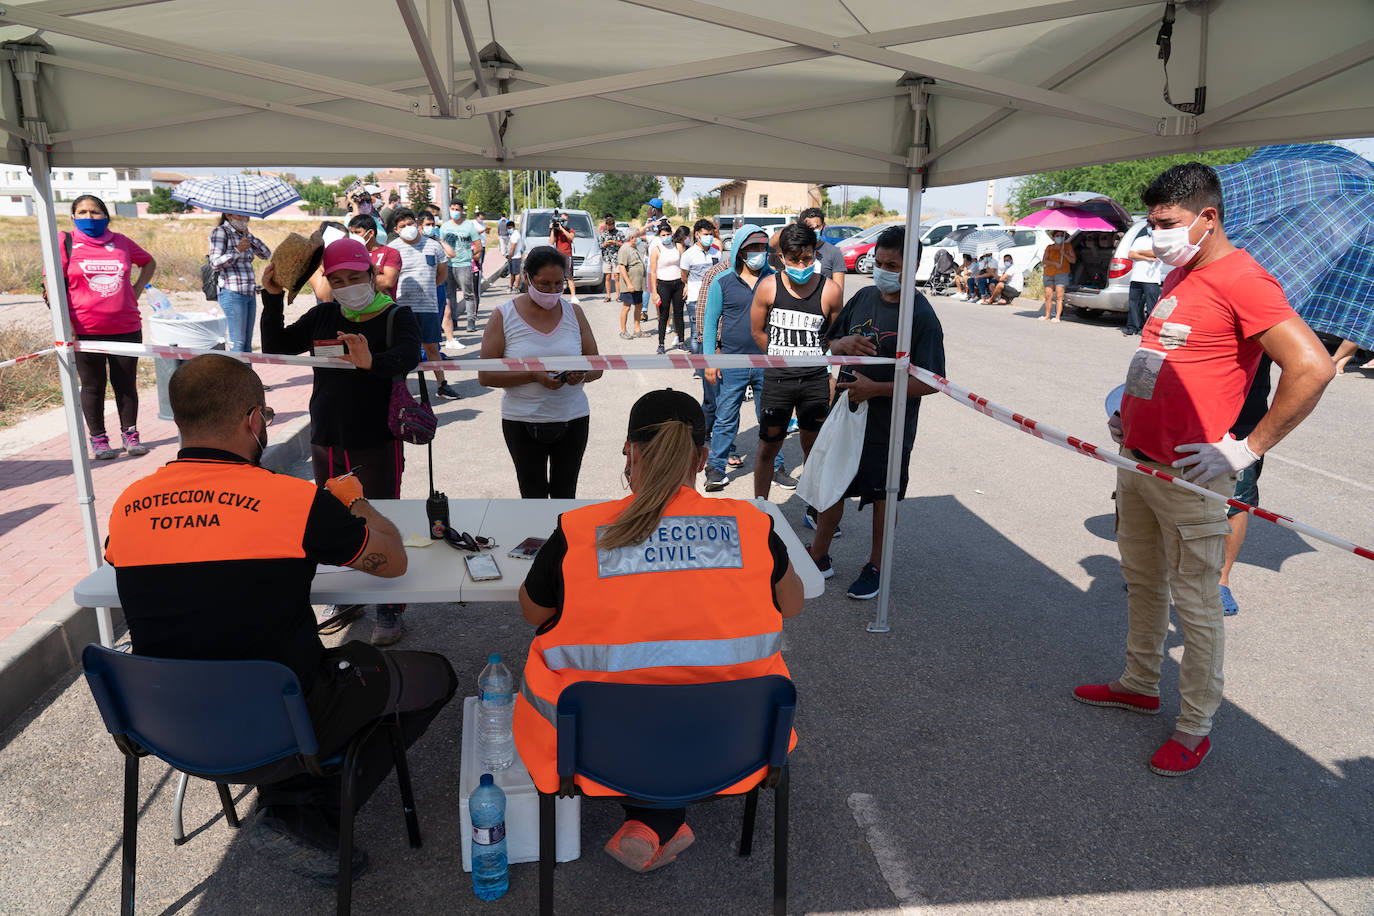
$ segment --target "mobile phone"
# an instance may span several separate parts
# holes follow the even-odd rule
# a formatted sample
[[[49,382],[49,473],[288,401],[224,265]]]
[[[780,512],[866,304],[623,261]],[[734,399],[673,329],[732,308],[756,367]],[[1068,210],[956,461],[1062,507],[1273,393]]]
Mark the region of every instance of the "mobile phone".
[[[553,379],[557,381],[567,382],[571,374],[579,370],[566,370],[553,374]]]
[[[464,557],[468,573],[472,581],[485,581],[502,579],[502,575],[494,557],[489,554],[477,554]]]
[[[856,381],[856,376],[853,368],[849,365],[842,365],[837,375],[837,382],[852,382]]]
[[[520,559],[533,559],[537,554],[539,550],[546,541],[546,538],[536,537],[527,538],[514,548],[507,553],[509,557]]]

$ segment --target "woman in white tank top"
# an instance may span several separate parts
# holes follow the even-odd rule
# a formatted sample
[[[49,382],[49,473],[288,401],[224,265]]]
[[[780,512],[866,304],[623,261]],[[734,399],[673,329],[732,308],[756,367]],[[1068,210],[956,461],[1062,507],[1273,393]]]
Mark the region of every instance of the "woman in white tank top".
[[[650,256],[650,267],[653,278],[652,301],[657,310],[658,324],[658,344],[657,353],[664,353],[668,319],[671,314],[678,339],[675,349],[687,349],[684,326],[685,284],[680,264],[690,232],[686,227],[679,227],[674,234],[666,220],[660,224],[657,244],[652,246]]]
[[[520,371],[479,371],[478,380],[481,385],[504,389],[502,401],[502,430],[515,467],[521,498],[575,498],[577,481],[589,431],[589,404],[582,385],[602,376],[599,370],[559,373]],[[564,256],[550,246],[539,246],[528,253],[523,262],[527,291],[502,304],[488,319],[481,348],[481,358],[531,358],[597,354],[597,344],[582,309],[559,297],[566,284]]]

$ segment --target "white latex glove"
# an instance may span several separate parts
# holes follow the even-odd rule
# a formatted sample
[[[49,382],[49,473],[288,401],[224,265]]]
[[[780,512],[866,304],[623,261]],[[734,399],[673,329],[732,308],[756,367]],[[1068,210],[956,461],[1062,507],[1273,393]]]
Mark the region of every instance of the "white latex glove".
[[[1195,453],[1172,463],[1172,467],[1179,469],[1188,468],[1192,470],[1183,475],[1185,480],[1204,483],[1224,474],[1236,474],[1260,459],[1249,447],[1246,440],[1238,440],[1229,433],[1217,443],[1193,443],[1176,446],[1176,452]]]
[[[1113,441],[1118,444],[1122,444],[1124,437],[1124,429],[1120,413],[1116,412],[1111,415],[1108,422],[1109,431]]]

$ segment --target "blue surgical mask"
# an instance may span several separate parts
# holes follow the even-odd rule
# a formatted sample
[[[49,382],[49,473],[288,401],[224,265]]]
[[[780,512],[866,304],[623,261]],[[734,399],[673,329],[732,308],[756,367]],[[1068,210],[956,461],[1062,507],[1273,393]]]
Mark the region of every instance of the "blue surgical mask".
[[[749,269],[757,272],[765,266],[767,261],[767,251],[746,255],[745,260],[745,264]]]
[[[437,228],[433,226],[424,226],[421,231],[424,236],[432,238],[437,237]]]
[[[77,229],[89,238],[97,238],[101,236],[106,232],[109,222],[109,218],[74,218],[73,222],[76,229]]]
[[[895,272],[879,268],[875,266],[873,270],[873,278],[875,287],[882,293],[890,294],[897,293],[901,287],[901,277],[900,272]]]
[[[786,272],[789,277],[794,283],[803,284],[809,281],[815,273],[816,266],[814,262],[804,268],[786,267]]]

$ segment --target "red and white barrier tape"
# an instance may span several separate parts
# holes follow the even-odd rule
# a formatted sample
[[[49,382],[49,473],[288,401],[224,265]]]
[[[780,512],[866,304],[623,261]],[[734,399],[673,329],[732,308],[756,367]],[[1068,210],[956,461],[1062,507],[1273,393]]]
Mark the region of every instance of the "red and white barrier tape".
[[[565,356],[536,359],[453,359],[420,362],[418,368],[428,370],[438,369],[448,372],[485,371],[645,370],[718,368],[723,369],[805,367],[851,364],[892,365],[894,360],[879,357],[825,356],[771,356],[759,354],[728,354],[698,355],[679,350],[665,354]],[[179,359],[188,359],[205,354],[206,350],[101,341],[75,341],[59,344],[78,351],[130,356],[148,356]],[[316,368],[353,368],[353,364],[342,358],[211,351],[250,363],[305,366]]]
[[[1224,496],[1204,487],[1119,454],[1114,449],[1103,449],[1012,411],[923,368],[910,366],[908,371],[912,377],[940,391],[957,402],[991,418],[1043,440],[1120,468],[1155,477],[1283,527],[1315,538],[1369,560],[1374,560],[1374,551],[1282,515]]]
[[[42,350],[4,361],[0,361],[0,368],[5,368],[43,356],[53,354],[57,352],[57,347]]]

